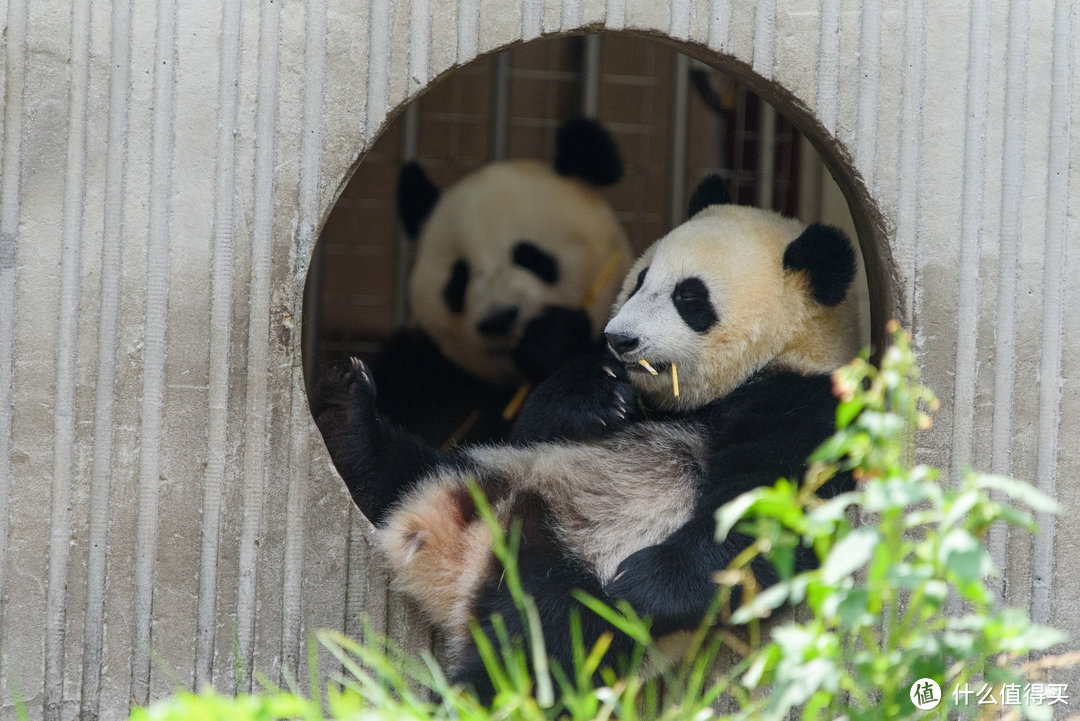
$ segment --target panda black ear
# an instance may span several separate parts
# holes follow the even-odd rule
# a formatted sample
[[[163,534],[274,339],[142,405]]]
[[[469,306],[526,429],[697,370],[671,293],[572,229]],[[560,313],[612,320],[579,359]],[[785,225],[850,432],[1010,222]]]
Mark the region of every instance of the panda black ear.
[[[423,223],[431,213],[440,196],[440,191],[430,180],[421,166],[413,161],[403,165],[398,181],[397,196],[398,211],[407,235],[412,239],[416,239]]]
[[[783,264],[786,269],[805,272],[809,282],[811,294],[817,302],[825,306],[834,306],[843,301],[856,272],[856,256],[850,241],[840,229],[819,223],[814,223],[807,227],[802,234],[788,245],[783,258]]]
[[[595,121],[585,118],[577,118],[566,121],[558,130],[556,136],[556,147],[555,170],[560,175],[578,178],[594,186],[604,186],[613,184],[622,178],[623,163],[617,146],[608,132]]]
[[[705,208],[712,205],[730,204],[733,202],[726,182],[718,174],[711,174],[702,181],[691,196],[688,209],[688,220]]]

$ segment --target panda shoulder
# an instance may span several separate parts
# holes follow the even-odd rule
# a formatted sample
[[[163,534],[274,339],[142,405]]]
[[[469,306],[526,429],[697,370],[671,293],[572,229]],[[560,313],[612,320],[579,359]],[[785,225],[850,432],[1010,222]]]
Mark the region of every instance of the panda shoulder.
[[[804,408],[810,406],[823,405],[836,406],[836,398],[833,393],[831,376],[827,374],[808,374],[784,370],[760,373],[728,396],[756,406],[774,408]]]
[[[756,428],[761,432],[782,436],[796,427],[813,428],[826,435],[833,430],[837,400],[833,393],[831,377],[827,374],[807,375],[786,371],[759,374],[726,396],[707,406],[705,419],[713,434],[723,434],[732,429]]]

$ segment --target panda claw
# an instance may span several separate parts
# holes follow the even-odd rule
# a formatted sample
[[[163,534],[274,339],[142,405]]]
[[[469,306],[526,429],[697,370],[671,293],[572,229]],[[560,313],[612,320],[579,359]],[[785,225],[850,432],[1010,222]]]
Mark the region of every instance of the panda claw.
[[[617,376],[613,370],[608,366],[604,364],[603,368],[604,372],[612,378],[617,378]]]
[[[341,373],[342,379],[346,384],[347,391],[354,399],[358,399],[361,395],[374,398],[376,391],[373,376],[369,368],[365,362],[355,357],[350,357],[343,365]]]
[[[316,383],[311,402],[311,410],[317,424],[325,436],[339,434],[342,428],[353,419],[370,412],[374,408],[375,386],[371,372],[364,362],[354,357],[349,357],[326,368]]]

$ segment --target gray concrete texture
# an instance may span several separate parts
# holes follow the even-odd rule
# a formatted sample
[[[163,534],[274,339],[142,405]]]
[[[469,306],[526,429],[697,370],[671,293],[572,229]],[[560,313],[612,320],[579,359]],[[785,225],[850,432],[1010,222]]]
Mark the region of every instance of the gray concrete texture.
[[[932,432],[922,438],[922,458],[954,471],[970,466],[1029,479],[1062,501],[1063,514],[1044,520],[1041,536],[997,533],[990,538],[1005,600],[1062,629],[1080,631],[1080,301],[1076,227],[1080,206],[1080,94],[1077,90],[1078,12],[1070,0],[1015,2],[804,0],[513,2],[509,0],[346,0],[250,3],[193,1],[57,3],[8,0],[0,4],[4,47],[0,176],[0,460],[1,716],[11,717],[16,688],[34,718],[123,718],[130,705],[210,681],[225,692],[250,688],[253,669],[275,680],[304,674],[306,633],[325,626],[358,632],[362,612],[400,641],[421,646],[428,636],[412,610],[386,588],[386,574],[370,556],[367,523],[353,510],[309,416],[301,375],[299,324],[303,281],[316,233],[349,175],[390,115],[438,76],[484,52],[551,33],[604,29],[649,34],[740,76],[797,121],[820,149],[852,204],[874,296],[876,328],[895,315],[912,328],[927,380],[945,401]],[[1061,676],[1080,700],[1080,675]]]

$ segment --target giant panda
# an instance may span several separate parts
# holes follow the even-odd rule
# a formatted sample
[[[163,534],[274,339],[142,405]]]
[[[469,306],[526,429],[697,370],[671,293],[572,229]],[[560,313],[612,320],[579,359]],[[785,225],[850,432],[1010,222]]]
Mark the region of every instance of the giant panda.
[[[479,518],[465,483],[474,478],[503,524],[521,521],[519,564],[525,590],[536,598],[548,653],[566,670],[571,664],[569,616],[576,603],[570,591],[579,588],[607,602],[623,598],[652,623],[654,637],[676,635],[699,624],[717,589],[713,579],[751,540],[737,533],[715,542],[715,510],[738,494],[781,478],[802,479],[810,452],[833,432],[836,406],[828,373],[851,358],[857,350],[856,311],[847,293],[856,269],[852,245],[839,230],[818,224],[806,226],[768,211],[731,205],[718,178],[709,178],[694,192],[690,218],[648,249],[627,275],[605,329],[609,353],[573,360],[551,375],[530,397],[515,425],[512,441],[441,452],[378,416],[370,370],[358,360],[334,370],[316,391],[316,422],[331,429],[326,444],[357,505],[376,526],[377,542],[393,572],[395,586],[412,597],[447,636],[455,656],[456,677],[490,697],[491,686],[469,632],[470,618],[490,634],[492,614],[500,613],[513,633],[523,630],[492,554],[490,532]],[[580,613],[586,643],[608,630],[615,634],[609,654],[613,664],[631,649],[631,641],[588,610]],[[777,573],[766,559],[757,558],[751,566],[762,586],[777,581]],[[850,476],[837,476],[818,491],[827,497],[850,488]],[[798,570],[815,566],[817,557],[805,548],[795,555]],[[674,394],[671,373],[677,367],[680,391]],[[659,375],[646,372],[640,361],[647,360]]]
[[[416,162],[404,166],[398,188],[399,215],[407,235],[416,243],[408,287],[410,319],[406,327],[392,335],[371,364],[380,391],[379,411],[437,445],[504,438],[510,429],[511,401],[525,383],[536,384],[563,362],[600,346],[602,329],[620,280],[633,260],[624,232],[598,188],[617,182],[623,172],[619,151],[609,134],[594,121],[574,118],[557,129],[554,168],[534,160],[509,160],[487,164],[440,192]]]

